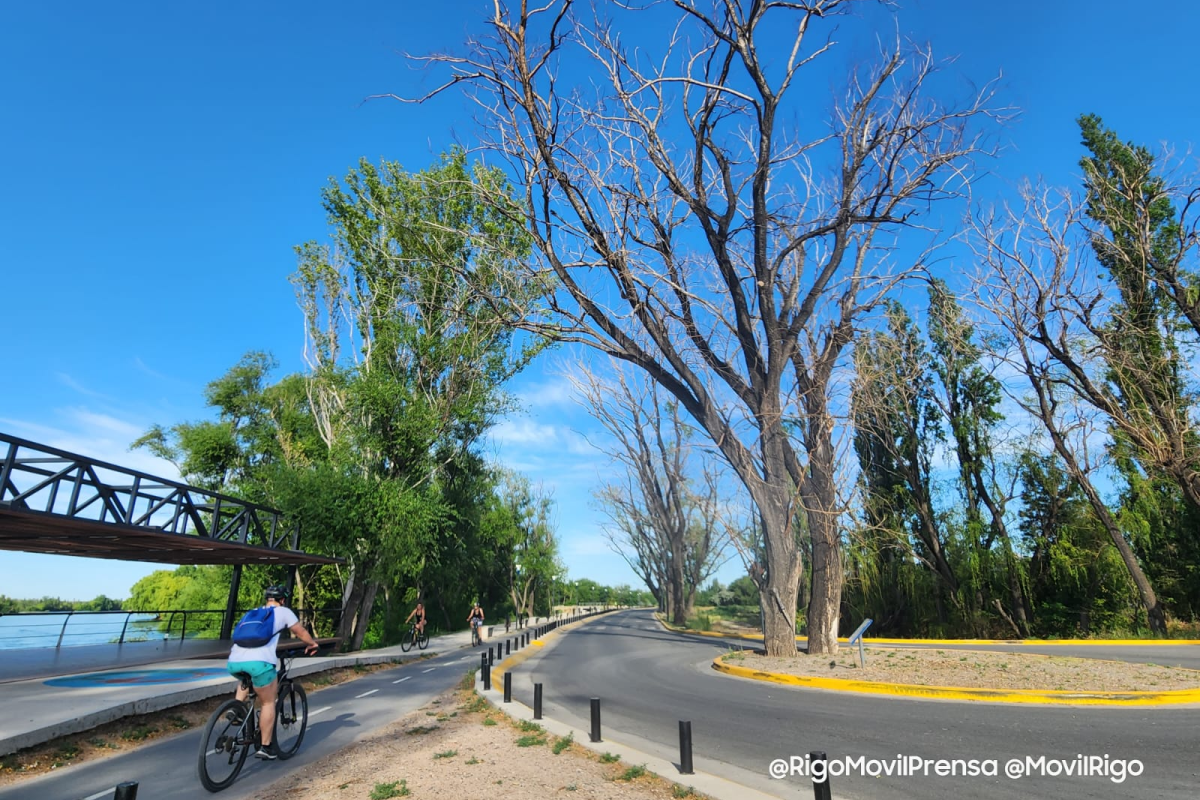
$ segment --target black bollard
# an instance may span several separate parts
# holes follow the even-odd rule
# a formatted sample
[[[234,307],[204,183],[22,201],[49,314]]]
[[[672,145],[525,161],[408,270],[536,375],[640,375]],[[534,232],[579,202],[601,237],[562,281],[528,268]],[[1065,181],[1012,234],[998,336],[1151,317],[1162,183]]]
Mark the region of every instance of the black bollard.
[[[493,647],[489,646],[488,651],[488,661],[489,665],[494,664],[494,656]]]
[[[510,703],[512,698],[512,685],[511,680],[512,676],[511,672],[506,671],[503,676],[503,681],[504,703]]]
[[[591,706],[591,723],[590,740],[593,742],[601,742],[601,729],[600,698],[591,698],[590,702]]]
[[[484,664],[482,673],[484,689],[486,691],[491,689],[491,664]]]
[[[114,800],[136,800],[138,788],[138,782],[125,782],[117,785],[115,788]]]
[[[507,656],[511,654],[511,639],[506,639],[505,644],[505,655]]]
[[[831,788],[828,774],[826,770],[824,780],[818,782],[814,780],[813,784],[815,800],[832,800]],[[819,761],[826,762],[827,757],[825,752],[812,752],[810,755],[810,763],[814,764]]]
[[[534,683],[534,696],[533,717],[536,721],[542,719],[542,683]]]
[[[486,654],[481,652],[481,669],[487,668],[488,664],[488,659]]]
[[[681,774],[689,775],[693,773],[692,745],[691,722],[680,720],[679,725],[680,749],[680,770]]]

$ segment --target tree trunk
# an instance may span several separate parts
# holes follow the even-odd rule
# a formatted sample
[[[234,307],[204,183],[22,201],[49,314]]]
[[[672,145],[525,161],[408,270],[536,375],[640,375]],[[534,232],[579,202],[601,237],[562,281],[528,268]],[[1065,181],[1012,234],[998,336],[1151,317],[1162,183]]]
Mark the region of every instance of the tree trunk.
[[[345,587],[337,634],[340,638],[343,648],[347,647],[352,640],[355,626],[362,600],[363,590],[362,584],[355,579],[353,568],[351,574]]]
[[[792,657],[797,653],[796,643],[795,612],[799,581],[803,571],[803,565],[796,545],[787,488],[773,492],[759,502],[764,531],[767,566],[761,603],[763,615],[765,653],[769,656]]]
[[[688,615],[683,559],[679,557],[679,553],[675,553],[671,559],[669,579],[671,588],[672,612],[673,622],[677,625],[682,625],[686,623]]]
[[[375,598],[380,586],[378,582],[373,581],[366,586],[359,612],[356,617],[352,640],[351,650],[356,651],[361,649],[368,626]]]
[[[805,441],[809,461],[807,478],[804,482],[802,496],[812,544],[811,568],[812,572],[812,592],[808,616],[808,654],[835,655],[838,651],[838,637],[842,588],[844,576],[841,558],[836,485],[836,466],[832,435],[832,421],[825,409],[824,393],[810,392],[805,401],[809,407]]]

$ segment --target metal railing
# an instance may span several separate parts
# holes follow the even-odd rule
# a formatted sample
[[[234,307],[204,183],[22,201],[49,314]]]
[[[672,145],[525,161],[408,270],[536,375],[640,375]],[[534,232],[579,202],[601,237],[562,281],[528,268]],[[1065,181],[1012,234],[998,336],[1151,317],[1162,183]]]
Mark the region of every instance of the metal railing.
[[[59,611],[0,613],[0,649],[78,646],[189,638],[189,626],[192,639],[217,639],[225,610],[201,609],[193,610],[170,609],[154,611]],[[330,629],[335,628],[340,609],[295,610],[299,618],[311,629],[318,620],[326,621]],[[239,618],[245,609],[237,611]]]

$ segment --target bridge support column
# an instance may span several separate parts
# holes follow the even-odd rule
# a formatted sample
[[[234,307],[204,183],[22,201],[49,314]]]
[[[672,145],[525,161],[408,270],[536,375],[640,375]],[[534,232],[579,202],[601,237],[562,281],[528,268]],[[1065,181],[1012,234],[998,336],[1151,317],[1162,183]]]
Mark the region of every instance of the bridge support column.
[[[220,632],[220,640],[230,640],[237,610],[237,603],[242,571],[242,565],[238,564],[233,567],[233,572],[230,590]]]

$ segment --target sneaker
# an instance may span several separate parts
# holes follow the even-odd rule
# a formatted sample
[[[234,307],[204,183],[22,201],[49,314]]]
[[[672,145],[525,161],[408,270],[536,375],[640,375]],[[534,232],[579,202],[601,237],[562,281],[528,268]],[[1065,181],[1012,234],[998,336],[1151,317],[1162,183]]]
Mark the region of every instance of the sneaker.
[[[258,748],[254,755],[257,758],[265,760],[275,760],[278,758],[275,746],[273,743],[271,745],[261,746]]]
[[[231,709],[225,713],[225,719],[226,719],[236,725],[240,725],[244,720],[244,710],[240,709]]]

